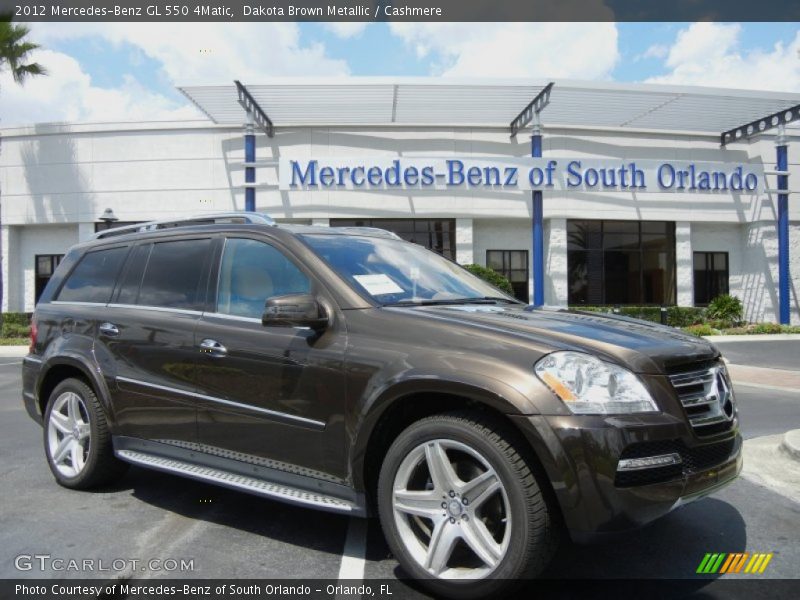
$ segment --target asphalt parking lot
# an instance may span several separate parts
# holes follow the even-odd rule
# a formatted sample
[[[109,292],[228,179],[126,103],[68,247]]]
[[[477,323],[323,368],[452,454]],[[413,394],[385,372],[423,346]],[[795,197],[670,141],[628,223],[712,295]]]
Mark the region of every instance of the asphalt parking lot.
[[[56,485],[43,458],[41,429],[22,410],[18,358],[0,358],[0,474],[3,484],[0,497],[0,578],[67,577],[87,576],[49,569],[18,571],[14,559],[21,554],[44,554],[64,558],[140,559],[191,559],[193,568],[184,572],[133,569],[125,576],[142,577],[348,579],[396,578],[403,575],[386,547],[377,521],[362,523],[340,516],[294,507],[134,467],[116,487],[92,492],[71,492]],[[742,478],[707,499],[690,504],[644,529],[608,544],[582,547],[564,543],[546,578],[692,578],[705,552],[742,551],[775,553],[768,570],[770,578],[796,578],[800,572],[800,504]],[[753,385],[736,388],[744,436],[753,437],[800,428],[800,393],[764,391]],[[788,367],[800,369],[800,341],[780,351],[796,359]],[[697,585],[712,590],[719,582],[708,578]],[[738,344],[736,353],[757,353]]]

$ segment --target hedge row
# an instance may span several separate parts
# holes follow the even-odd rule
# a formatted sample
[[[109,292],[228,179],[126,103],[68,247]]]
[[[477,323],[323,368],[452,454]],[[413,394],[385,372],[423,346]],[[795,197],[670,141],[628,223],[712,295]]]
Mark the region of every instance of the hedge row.
[[[661,323],[661,306],[623,306],[615,308],[604,306],[590,306],[574,305],[569,309],[596,312],[615,313],[629,317]],[[705,315],[705,309],[700,307],[668,306],[667,311],[667,324],[674,327],[685,327],[703,322]]]
[[[23,338],[30,336],[30,314],[24,313],[19,313],[8,312],[0,314],[0,337],[5,338]]]

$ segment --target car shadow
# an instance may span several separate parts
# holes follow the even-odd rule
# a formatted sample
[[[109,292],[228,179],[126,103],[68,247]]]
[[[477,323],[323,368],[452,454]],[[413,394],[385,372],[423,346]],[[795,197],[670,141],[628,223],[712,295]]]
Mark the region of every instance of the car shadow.
[[[631,593],[644,594],[651,584],[663,594],[667,587],[679,596],[694,594],[716,579],[719,575],[697,575],[696,570],[707,552],[740,552],[747,547],[746,525],[738,510],[730,504],[717,498],[707,498],[686,506],[641,529],[616,536],[613,540],[589,545],[578,545],[564,539],[551,563],[538,579],[525,585],[530,591],[546,591],[556,597],[570,597],[574,594],[587,591],[611,594],[630,581]],[[271,539],[293,546],[341,555],[348,517],[281,503],[185,478],[134,467],[115,487],[102,490],[109,492],[130,490],[134,498],[164,510]],[[394,589],[404,597],[429,597],[395,562],[384,540],[379,522],[373,518],[369,523],[366,577],[394,577],[400,580]]]
[[[696,578],[700,583],[708,579],[699,579],[695,572],[707,552],[735,552],[744,550],[747,542],[746,525],[738,510],[730,504],[716,498],[707,498],[683,507],[641,529],[617,536],[611,541],[591,545],[562,544],[551,565],[542,576],[546,578],[559,578],[578,577],[596,579],[644,579],[648,578],[669,579]]]
[[[693,596],[704,597],[703,588],[718,579],[719,575],[699,575],[695,572],[707,552],[742,552],[747,546],[746,525],[738,510],[727,502],[714,498],[707,498],[686,506],[658,520],[646,527],[617,536],[612,540],[586,545],[575,544],[568,540],[563,540],[549,567],[537,579],[526,583],[515,594],[520,596],[529,592],[546,593],[548,598],[603,597],[646,597],[651,593],[656,598]],[[382,538],[373,537],[367,559],[385,560],[389,552]],[[401,583],[409,597],[428,597],[416,582],[406,580]],[[409,576],[396,564],[392,570],[395,577],[403,579]]]
[[[187,478],[132,466],[128,473],[114,487],[104,488],[103,492],[121,492],[129,489],[134,498],[163,510],[192,519],[200,520],[267,538],[300,548],[305,548],[340,556],[348,524],[348,516],[325,512],[279,502]]]

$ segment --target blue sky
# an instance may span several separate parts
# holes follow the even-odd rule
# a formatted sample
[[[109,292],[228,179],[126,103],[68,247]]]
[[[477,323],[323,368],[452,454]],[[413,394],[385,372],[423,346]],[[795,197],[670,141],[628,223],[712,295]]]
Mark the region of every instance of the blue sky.
[[[796,23],[615,23],[367,24],[290,23],[130,24],[61,24],[33,23],[31,37],[43,46],[34,58],[50,69],[51,76],[32,81],[22,89],[9,83],[7,74],[0,74],[0,117],[5,125],[48,120],[100,120],[190,118],[196,114],[175,89],[175,84],[191,82],[226,83],[236,77],[252,84],[272,76],[394,76],[564,78],[740,87],[800,92],[800,26]]]

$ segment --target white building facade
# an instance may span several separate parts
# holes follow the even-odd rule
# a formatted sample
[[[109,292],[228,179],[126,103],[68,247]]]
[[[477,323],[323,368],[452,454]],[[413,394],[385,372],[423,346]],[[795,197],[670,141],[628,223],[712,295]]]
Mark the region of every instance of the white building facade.
[[[282,124],[277,118],[275,136],[256,135],[256,164],[245,163],[243,126],[206,121],[81,124],[45,124],[3,129],[0,174],[2,241],[3,311],[31,312],[50,271],[71,245],[91,237],[102,224],[100,217],[107,208],[123,223],[165,219],[199,213],[245,209],[245,166],[256,167],[256,209],[282,221],[323,225],[369,225],[393,229],[462,263],[489,264],[513,279],[517,295],[525,299],[532,290],[532,203],[530,190],[497,186],[373,187],[365,189],[281,185],[281,158],[307,163],[332,157],[380,161],[478,157],[501,164],[531,156],[530,130],[511,137],[503,124],[376,123],[372,124]],[[717,293],[728,292],[742,299],[748,321],[777,321],[779,299],[777,213],[774,129],[721,148],[719,132],[670,131],[622,126],[563,124],[547,119],[549,107],[543,113],[543,158],[570,161],[628,164],[638,161],[715,164],[731,169],[738,164],[755,170],[761,179],[757,190],[663,191],[650,184],[634,189],[543,188],[544,232],[544,295],[546,305],[702,305]],[[800,324],[796,282],[800,280],[800,209],[796,195],[789,196],[791,323]],[[800,183],[800,142],[789,129],[789,187]]]

